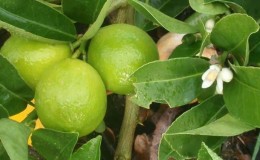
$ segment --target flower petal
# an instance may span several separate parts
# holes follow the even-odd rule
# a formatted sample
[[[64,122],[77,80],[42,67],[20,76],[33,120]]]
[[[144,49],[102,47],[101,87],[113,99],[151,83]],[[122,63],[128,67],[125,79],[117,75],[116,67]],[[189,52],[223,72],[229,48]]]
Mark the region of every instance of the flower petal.
[[[202,78],[202,80],[205,80],[207,76],[211,70],[212,69],[208,69],[207,71],[203,73]]]
[[[223,81],[220,75],[219,77],[218,75],[217,79],[216,92],[219,94],[223,94]]]
[[[211,86],[214,82],[215,81],[207,80],[208,79],[204,80],[202,84],[202,88],[207,88]]]

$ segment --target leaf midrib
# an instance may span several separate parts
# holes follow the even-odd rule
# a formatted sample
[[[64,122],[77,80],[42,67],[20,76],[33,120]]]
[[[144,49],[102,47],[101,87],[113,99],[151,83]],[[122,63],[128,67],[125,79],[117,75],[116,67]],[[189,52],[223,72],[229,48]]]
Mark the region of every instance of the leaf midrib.
[[[7,88],[2,84],[0,82],[0,87],[7,91],[8,93],[21,100],[29,103],[26,99],[22,97],[17,94],[16,94]]]
[[[134,83],[134,84],[138,84],[153,83],[163,82],[174,81],[182,80],[186,79],[199,76],[203,74],[203,72],[199,73],[187,76],[180,77],[172,79],[162,80],[155,80],[151,81],[139,82]]]
[[[55,159],[58,160],[62,157],[63,156],[61,156],[63,152],[64,152],[67,147],[68,149],[68,146],[74,143],[74,139],[73,138],[75,137],[71,138],[71,140],[62,148],[61,149],[59,153],[57,158]],[[73,147],[74,149],[75,144]],[[70,155],[71,155],[71,154],[70,153]]]

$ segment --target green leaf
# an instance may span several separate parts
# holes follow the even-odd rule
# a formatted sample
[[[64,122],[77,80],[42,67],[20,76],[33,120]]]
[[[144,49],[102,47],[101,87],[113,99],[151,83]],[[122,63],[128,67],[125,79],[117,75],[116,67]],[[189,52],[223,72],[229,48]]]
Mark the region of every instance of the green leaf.
[[[34,94],[34,93],[19,76],[15,68],[4,58],[0,55],[0,108],[4,107],[5,108],[1,109],[1,114],[3,114],[4,110],[7,111],[8,115],[13,115],[20,112],[25,109],[29,101],[33,98]]]
[[[183,43],[175,48],[170,57],[169,58],[169,59],[173,58],[184,57],[190,57],[194,56],[199,53],[201,44],[201,41],[197,41],[191,44],[187,43]]]
[[[183,114],[175,120],[167,131],[163,136],[163,140],[160,145],[160,152],[159,157],[162,159],[168,159],[169,155],[173,156],[189,158],[196,157],[200,148],[201,143],[204,142],[211,148],[214,149],[218,147],[226,136],[234,136],[250,130],[254,129],[254,127],[248,125],[228,115],[226,110],[224,102],[222,96],[217,95],[210,98],[193,108]],[[171,146],[170,150],[166,149]]]
[[[92,24],[96,19],[103,6],[106,1],[107,0],[63,0],[62,3],[62,8],[64,13],[69,17],[76,21],[81,22],[87,24]]]
[[[78,134],[76,133],[61,132],[48,129],[37,129],[39,130],[35,130],[32,134],[32,144],[33,146],[44,158],[52,160],[66,160],[70,159],[73,150],[78,139]]]
[[[258,80],[259,78],[260,80],[260,68],[252,67],[246,67],[232,66],[235,72],[235,74],[232,81],[228,83],[224,84],[224,89],[223,93],[225,102],[229,111],[231,115],[241,120],[253,125],[257,127],[260,127],[260,103],[259,99],[260,95],[260,84]]]
[[[52,39],[62,41],[74,41],[76,38],[76,31],[74,26],[72,22],[66,17],[57,11],[51,8],[44,4],[34,0],[14,0],[8,1],[4,0],[0,0],[0,26],[15,34],[21,34],[26,36],[30,36],[34,38],[38,38],[43,37],[43,39]]]
[[[30,133],[30,129],[24,125],[8,119],[2,118],[4,119],[0,119],[0,139],[2,144],[5,149],[11,160],[27,160],[28,158],[28,150],[27,141]]]
[[[245,14],[241,14],[237,13],[238,14],[233,14],[226,16],[217,22],[211,34],[211,42],[217,46],[218,48],[232,53],[237,59],[240,63],[241,65],[245,65],[248,63],[249,55],[249,51],[248,40],[251,34],[252,34],[258,31],[259,27],[258,25],[253,18]]]
[[[196,157],[200,148],[201,143],[204,142],[211,147],[215,148],[221,143],[223,139],[222,137],[204,136],[199,135],[181,134],[183,132],[199,128],[213,122],[217,119],[222,116],[227,112],[224,106],[224,102],[222,96],[217,95],[210,98],[195,107],[184,113],[174,121],[163,136],[159,148],[159,159],[163,160],[173,156],[176,160],[183,159],[187,159],[191,157]]]
[[[204,0],[205,3],[210,3],[221,2],[225,4],[230,7],[230,9],[234,11],[236,13],[246,13],[245,9],[243,7],[246,2],[243,0]]]
[[[100,160],[101,153],[100,151],[100,147],[102,138],[101,136],[97,136],[97,137],[92,139],[78,149],[72,156],[70,160],[84,160],[82,159],[89,160]]]
[[[222,158],[221,158],[215,153],[203,142],[202,141],[201,148],[199,151],[198,158],[197,160],[222,160]]]
[[[222,3],[216,2],[212,3],[208,3],[206,4],[205,5],[204,0],[189,0],[190,5],[192,8],[193,9],[198,12],[201,13],[212,15],[222,14],[228,11],[228,8]]]
[[[147,4],[137,0],[128,0],[129,4],[134,7],[137,11],[144,15],[146,18],[155,23],[163,27],[167,30],[171,32],[180,33],[195,33],[197,30],[193,27],[186,23],[170,17],[166,15],[154,8],[148,5]]]
[[[199,58],[177,58],[175,59],[171,59],[167,61],[157,61],[149,63],[138,69],[133,75],[136,80],[134,84],[136,91],[136,95],[131,99],[136,103],[141,106],[147,108],[153,102],[159,102],[163,101],[168,103],[172,107],[174,107],[186,104],[190,102],[198,96],[203,90],[201,87],[202,82],[201,77],[203,73],[207,70],[209,65],[207,61]]]
[[[184,134],[199,135],[221,136],[225,137],[238,135],[247,131],[253,130],[255,128],[245,123],[234,118],[228,114],[224,116],[209,124],[196,129],[183,132]]]

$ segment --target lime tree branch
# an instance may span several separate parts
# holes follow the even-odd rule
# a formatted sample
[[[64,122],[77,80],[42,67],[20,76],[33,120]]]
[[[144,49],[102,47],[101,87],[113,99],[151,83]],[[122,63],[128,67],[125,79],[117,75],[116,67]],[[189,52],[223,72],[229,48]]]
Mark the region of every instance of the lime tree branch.
[[[123,121],[121,127],[118,144],[116,149],[115,156],[114,160],[130,160],[131,158],[132,149],[134,137],[136,126],[138,122],[139,111],[139,107],[130,100],[131,96],[127,95],[129,96],[126,96],[126,103],[125,108]]]

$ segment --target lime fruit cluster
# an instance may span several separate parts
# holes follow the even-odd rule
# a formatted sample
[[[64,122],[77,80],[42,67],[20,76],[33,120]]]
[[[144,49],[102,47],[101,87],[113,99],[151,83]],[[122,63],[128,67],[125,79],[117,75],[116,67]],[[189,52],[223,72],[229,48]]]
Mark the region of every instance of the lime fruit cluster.
[[[53,44],[15,36],[11,36],[4,44],[1,49],[1,53],[17,70],[20,75],[29,86],[33,89],[35,89],[35,102],[37,114],[44,127],[61,131],[74,132],[78,132],[80,137],[86,135],[95,130],[98,125],[102,122],[106,112],[106,90],[103,82],[97,71],[88,64],[83,61],[75,59],[71,59],[71,49],[69,44]]]
[[[130,94],[134,92],[133,81],[131,76],[138,68],[147,63],[158,59],[158,54],[156,45],[149,35],[147,33],[135,26],[126,24],[114,24],[101,28],[91,41],[88,51],[88,62],[98,71],[102,78],[106,86],[107,90],[111,91],[118,94]]]
[[[14,65],[20,75],[27,84],[34,90],[38,82],[41,78],[41,76],[45,70],[57,63],[71,56],[71,49],[69,45],[64,43],[56,44],[46,43],[18,36],[11,36],[4,44],[1,49],[2,56],[6,58],[10,63]]]

